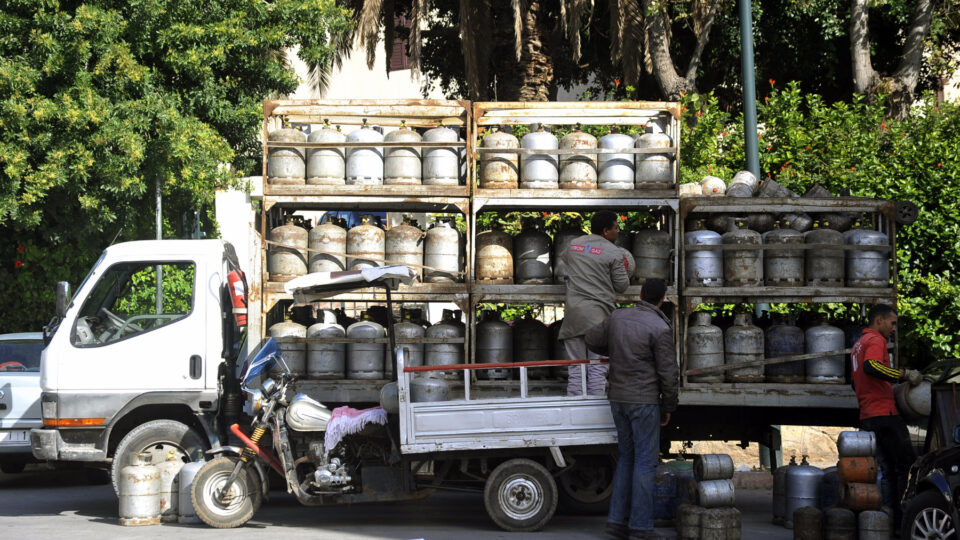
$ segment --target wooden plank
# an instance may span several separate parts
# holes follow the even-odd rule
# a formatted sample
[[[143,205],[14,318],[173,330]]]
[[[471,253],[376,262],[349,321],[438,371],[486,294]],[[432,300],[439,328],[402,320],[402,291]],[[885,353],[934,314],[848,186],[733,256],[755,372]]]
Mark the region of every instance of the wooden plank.
[[[464,185],[452,186],[418,185],[304,185],[284,185],[266,184],[264,187],[265,195],[281,197],[289,196],[298,197],[356,196],[362,197],[385,196],[393,196],[427,198],[439,197],[450,198],[469,198],[469,187]]]

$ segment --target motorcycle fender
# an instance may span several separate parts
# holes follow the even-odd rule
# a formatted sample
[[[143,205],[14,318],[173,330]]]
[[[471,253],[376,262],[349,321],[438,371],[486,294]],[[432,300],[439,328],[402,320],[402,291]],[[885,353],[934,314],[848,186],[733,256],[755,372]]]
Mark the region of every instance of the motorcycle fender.
[[[259,458],[252,461],[260,480],[262,493],[265,499],[269,499],[269,476],[264,463]],[[221,447],[209,450],[205,453],[211,456],[224,455],[233,455],[239,457],[244,449],[236,446],[221,446]]]
[[[243,450],[241,447],[233,446],[220,446],[220,447],[211,449],[206,451],[206,455],[215,456],[223,454],[229,454],[239,456],[242,454]]]

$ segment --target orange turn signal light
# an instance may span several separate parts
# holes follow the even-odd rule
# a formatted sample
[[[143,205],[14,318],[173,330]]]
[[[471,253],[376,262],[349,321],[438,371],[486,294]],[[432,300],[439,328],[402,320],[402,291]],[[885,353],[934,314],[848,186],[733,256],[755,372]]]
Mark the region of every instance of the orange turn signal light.
[[[43,425],[49,427],[86,427],[103,425],[105,418],[63,418],[61,419],[43,419]]]

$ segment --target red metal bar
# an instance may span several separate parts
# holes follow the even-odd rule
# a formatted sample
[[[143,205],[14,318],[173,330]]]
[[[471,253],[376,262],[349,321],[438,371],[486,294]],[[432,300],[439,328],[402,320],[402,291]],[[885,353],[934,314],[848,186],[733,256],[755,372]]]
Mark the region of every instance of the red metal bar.
[[[241,429],[238,424],[233,424],[230,428],[233,433],[248,447],[257,453],[257,455],[264,459],[275,470],[282,475],[284,474],[283,467],[275,456],[267,451],[262,449],[247,436]]]
[[[509,363],[460,364],[450,365],[428,366],[408,366],[403,369],[405,373],[437,371],[472,370],[485,369],[506,369],[524,367],[557,366],[586,364],[599,362],[604,364],[609,360],[605,358],[599,358],[597,359],[555,360],[533,361]]]

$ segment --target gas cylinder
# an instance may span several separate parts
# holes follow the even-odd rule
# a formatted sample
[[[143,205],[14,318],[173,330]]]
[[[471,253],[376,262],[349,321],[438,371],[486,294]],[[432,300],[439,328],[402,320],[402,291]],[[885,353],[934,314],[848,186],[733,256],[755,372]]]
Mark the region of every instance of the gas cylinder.
[[[726,365],[734,365],[745,362],[762,361],[764,348],[763,331],[752,323],[750,314],[744,313],[735,314],[734,325],[726,330],[724,338],[724,355]],[[762,365],[727,370],[725,379],[729,382],[763,382],[764,369]]]
[[[804,355],[804,331],[795,325],[795,319],[794,315],[788,315],[767,329],[764,340],[765,348],[765,358],[770,359],[786,356]],[[805,379],[805,362],[801,360],[776,364],[764,365],[765,381],[775,383],[802,383]]]
[[[669,283],[672,277],[670,270],[670,258],[672,250],[671,234],[665,230],[648,229],[641,229],[634,235],[632,252],[636,263],[636,269],[633,281],[638,284],[643,284],[647,278],[659,278]]]
[[[346,155],[346,185],[382,185],[384,170],[383,147],[371,145],[382,142],[384,139],[381,133],[369,127],[365,118],[363,122],[361,127],[350,132],[347,137],[347,142],[356,143],[370,143],[371,147],[359,148],[348,148]]]
[[[839,498],[839,492],[840,480],[836,465],[824,469],[824,474],[821,481],[821,485],[820,494],[821,494],[820,505],[821,510],[825,511],[837,505]]]
[[[701,517],[701,539],[718,539],[739,540],[741,536],[742,521],[740,513],[738,509],[731,507],[724,507],[720,508],[713,508],[704,511]]]
[[[868,510],[861,512],[858,516],[858,536],[859,540],[889,540],[891,537],[891,521],[890,517],[886,512],[875,510]]]
[[[687,250],[685,256],[685,267],[686,285],[690,287],[718,287],[723,286],[723,256],[720,250],[711,250],[695,251]],[[720,234],[705,229],[703,221],[699,220],[695,230],[689,231],[684,234],[684,242],[686,246],[713,245],[722,245],[722,238]]]
[[[422,171],[423,185],[443,185],[454,186],[459,184],[460,168],[460,156],[456,147],[425,148],[422,151],[423,158],[422,165]],[[458,139],[457,130],[441,126],[426,131],[423,136],[423,141],[432,143],[441,142],[457,143]]]
[[[771,249],[763,251],[763,272],[765,285],[770,286],[798,287],[804,285],[804,255],[803,250]],[[803,244],[805,240],[803,234],[791,228],[788,221],[780,221],[775,224],[773,230],[762,234],[763,243],[768,245]]]
[[[726,191],[726,183],[721,179],[715,176],[706,176],[701,179],[700,184],[701,194],[707,196],[723,196]]]
[[[759,188],[759,183],[756,177],[750,171],[742,170],[735,174],[726,190],[726,196],[731,197],[753,197],[757,192]]]
[[[837,470],[841,481],[845,483],[877,483],[877,459],[871,456],[869,457],[842,457],[838,459]]]
[[[564,189],[596,189],[598,177],[597,168],[597,154],[567,154],[560,155],[559,164],[560,168],[559,179],[559,188]],[[581,131],[578,123],[576,128],[561,139],[559,145],[560,149],[596,149],[598,143],[594,135]]]
[[[160,523],[161,504],[160,489],[160,472],[152,463],[151,453],[138,453],[133,456],[131,464],[122,468],[118,482],[119,514],[119,524],[125,526],[155,525]]]
[[[548,284],[552,282],[553,275],[550,257],[551,249],[551,239],[542,229],[540,223],[535,220],[524,220],[522,227],[522,232],[514,238],[514,255],[515,284]]]
[[[842,287],[844,283],[844,253],[842,249],[821,249],[807,249],[805,256],[805,278],[808,286]],[[805,233],[805,244],[821,244],[843,246],[843,234],[825,227],[822,222],[815,222],[812,230]]]
[[[425,348],[425,363],[429,366],[454,365],[464,363],[464,343],[426,343]],[[441,338],[446,339],[464,338],[465,328],[453,319],[453,312],[445,312],[442,320],[426,329],[425,337],[435,339]],[[433,378],[456,379],[462,379],[462,372],[456,371],[441,372],[437,371],[427,372],[427,377]]]
[[[348,379],[383,379],[385,374],[385,367],[384,358],[387,347],[384,343],[358,342],[359,343],[347,343],[346,375]],[[386,333],[382,325],[372,321],[368,312],[361,312],[361,320],[349,326],[346,332],[346,337],[354,339],[373,339],[386,337]]]
[[[849,250],[846,254],[846,283],[848,287],[888,287],[890,283],[890,267],[887,254],[881,251]],[[843,234],[844,241],[847,245],[868,246],[890,246],[887,235],[878,231],[860,228],[850,230]]]
[[[694,312],[691,317],[691,321],[687,331],[685,340],[687,369],[697,369],[724,365],[724,336],[720,328],[711,324],[711,314],[704,312]],[[687,377],[690,382],[724,382],[724,373],[713,373],[715,374],[693,375]]]
[[[791,228],[799,232],[806,232],[811,229],[814,221],[809,214],[801,212],[791,212],[780,215],[782,220],[790,223],[790,228]]]
[[[874,433],[869,431],[844,431],[839,433],[837,440],[837,446],[839,457],[867,457],[876,455],[876,439]]]
[[[450,398],[450,389],[448,383],[442,379],[417,377],[411,380],[410,385],[410,391],[411,401],[417,403],[448,401]]]
[[[713,480],[697,482],[696,485],[697,499],[700,506],[706,508],[729,507],[734,505],[735,501],[735,489],[732,479],[721,479],[719,480]]]
[[[731,287],[756,287],[762,285],[762,264],[760,250],[723,250],[724,285]],[[745,223],[741,221],[734,225],[730,226],[727,232],[722,235],[722,243],[726,245],[760,245],[762,236],[757,232],[743,227]]]
[[[347,232],[340,220],[333,219],[311,229],[308,234],[308,249],[323,251],[328,253],[320,253],[309,250],[309,272],[331,272],[342,271],[346,269],[346,252]]]
[[[795,460],[795,456],[792,456],[788,465],[778,467],[774,470],[773,477],[773,499],[772,510],[773,518],[772,523],[779,525],[785,524],[786,502],[786,475],[789,470],[798,466]]]
[[[598,188],[602,190],[633,190],[635,183],[635,170],[633,153],[615,153],[601,153],[598,157]],[[615,150],[630,149],[634,148],[634,141],[631,136],[617,132],[611,132],[599,139],[598,143],[599,149],[611,149]]]
[[[811,383],[844,384],[844,354],[839,354],[820,358],[806,359],[805,364],[806,382]],[[842,351],[844,347],[844,331],[830,325],[824,320],[819,325],[808,328],[805,333],[805,350],[807,354],[834,351]]]
[[[527,189],[558,189],[558,159],[556,155],[550,154],[523,154],[521,158],[521,165],[520,188]],[[542,125],[537,130],[525,134],[521,140],[521,148],[537,150],[556,150],[558,146],[558,140],[553,134],[545,130]]]
[[[268,252],[268,271],[271,281],[289,280],[293,277],[307,274],[307,261],[308,233],[306,229],[295,224],[292,216],[288,216],[284,225],[271,229],[270,234],[270,241],[277,243],[269,245]]]
[[[573,241],[584,234],[581,229],[572,227],[565,227],[556,232],[553,238],[553,258],[552,256],[553,267],[554,283],[561,284],[566,283],[567,279],[566,264],[566,259],[564,255],[569,249]]]
[[[306,175],[306,184],[313,185],[345,185],[345,159],[343,146],[333,148],[313,148],[307,149]],[[340,130],[331,128],[328,119],[322,128],[311,133],[307,138],[308,142],[325,143],[345,143],[346,137]]]
[[[513,284],[514,269],[513,264],[513,238],[508,234],[502,231],[498,222],[494,222],[489,230],[481,232],[476,236],[476,280],[484,284]]]
[[[823,515],[819,508],[809,506],[806,506],[795,509],[793,516],[793,536],[795,540],[822,540],[823,535],[822,522]]]
[[[912,386],[908,383],[901,383],[893,386],[893,390],[897,408],[904,419],[910,422],[917,422],[929,416],[931,412],[931,382],[928,380],[924,380],[916,386]]]
[[[524,318],[513,322],[513,339],[514,351],[513,358],[515,362],[543,361],[550,359],[550,349],[549,332],[545,324],[527,314]],[[547,379],[551,373],[549,367],[533,367],[527,369],[528,379]]]
[[[662,183],[673,184],[674,180],[672,157],[670,153],[638,153],[635,158],[635,185],[638,189],[649,183]],[[669,148],[673,145],[671,138],[664,132],[664,128],[659,119],[652,119],[646,124],[645,133],[639,136],[635,143],[636,148]]]
[[[269,336],[276,339],[283,359],[288,369],[295,374],[300,375],[304,373],[306,365],[306,344],[302,342],[283,342],[283,338],[306,338],[306,326],[288,320],[273,325],[269,327],[268,332]],[[283,373],[283,367],[278,364],[271,373]]]
[[[346,343],[317,342],[307,341],[307,376],[312,379],[345,379],[346,357]],[[335,314],[328,310],[323,310],[319,321],[307,328],[306,333],[307,338],[346,338],[345,328],[337,323]]]
[[[727,454],[701,454],[696,457],[694,461],[694,469],[696,480],[701,481],[729,479],[733,478],[734,468],[734,464],[732,458]]]
[[[678,197],[682,198],[686,197],[695,196],[699,196],[704,193],[702,193],[702,188],[698,182],[686,182],[678,184]]]
[[[836,506],[829,509],[824,512],[824,540],[857,540],[857,518],[855,513],[849,509]]]
[[[793,527],[793,516],[796,509],[807,506],[815,508],[819,508],[820,495],[819,491],[823,471],[808,464],[805,455],[801,464],[788,470],[785,477],[785,525],[788,529]]]
[[[385,258],[388,265],[409,265],[419,276],[423,272],[421,267],[424,263],[424,232],[417,226],[417,222],[409,216],[405,215],[401,224],[393,227],[385,232]]]
[[[303,185],[305,181],[306,166],[304,153],[302,147],[268,147],[267,166],[267,183],[278,185]],[[291,128],[283,128],[268,132],[268,143],[296,144],[305,142],[307,138],[301,131]]]
[[[425,328],[413,321],[412,313],[407,312],[403,314],[402,321],[394,324],[394,335],[396,340],[397,346],[406,350],[405,357],[405,365],[409,367],[424,366],[425,345],[421,342],[417,343],[405,343],[406,341],[415,340],[419,340],[425,337]],[[419,375],[420,374],[415,374],[415,378]]]
[[[750,213],[743,217],[747,227],[748,228],[761,233],[761,234],[772,230],[776,222],[775,215],[768,213]]]
[[[676,527],[678,540],[700,540],[701,536],[701,522],[702,516],[706,509],[692,504],[680,504],[677,508]]]
[[[205,465],[205,461],[193,461],[183,465],[179,472],[178,479],[179,490],[178,497],[178,522],[184,524],[198,524],[202,522],[196,514],[195,508],[193,506],[191,497],[194,478],[201,468]]]
[[[551,351],[550,359],[555,360],[570,360],[571,358],[568,354],[565,346],[559,338],[560,330],[563,323],[563,319],[559,319],[549,325],[549,331]],[[560,365],[558,366],[550,366],[551,377],[556,378],[564,378],[568,372],[567,366]]]
[[[378,225],[379,220],[374,215],[364,214],[361,218],[360,224],[348,230],[347,235],[347,264],[348,270],[360,270],[382,266],[385,259],[385,232]]]
[[[418,145],[422,140],[420,134],[406,127],[405,122],[401,122],[401,127],[388,133],[383,140],[387,142],[396,142],[411,143],[410,147],[384,147],[383,180],[383,185],[420,185],[422,181],[422,172],[421,151]]]
[[[661,463],[656,468],[653,489],[653,517],[655,521],[666,520],[672,520],[675,516],[677,504],[677,481],[676,472],[665,464]]]
[[[160,514],[161,522],[168,523],[172,523],[177,522],[179,506],[179,475],[180,469],[184,466],[184,462],[176,457],[175,453],[171,450],[165,460],[155,466],[160,476],[160,487],[159,492],[161,503]]]
[[[480,164],[479,185],[480,189],[514,189],[518,188],[519,172],[519,163],[518,154],[513,152],[506,152],[502,153],[480,153]],[[482,148],[498,148],[515,149],[520,147],[520,143],[514,135],[495,129],[484,137],[481,143]]]
[[[423,257],[424,264],[423,281],[429,283],[450,283],[462,281],[461,267],[462,239],[460,233],[455,227],[455,217],[440,217],[434,222],[426,233],[425,237]]]
[[[847,508],[856,512],[868,510],[880,510],[882,502],[880,489],[878,483],[847,483],[842,485],[841,490],[841,504]]]
[[[513,327],[502,321],[498,312],[487,310],[482,313],[481,320],[476,327],[476,364],[486,364],[509,363],[514,362],[513,351]],[[503,380],[511,379],[511,370],[506,368],[498,368],[486,370],[477,370],[477,379]]]

